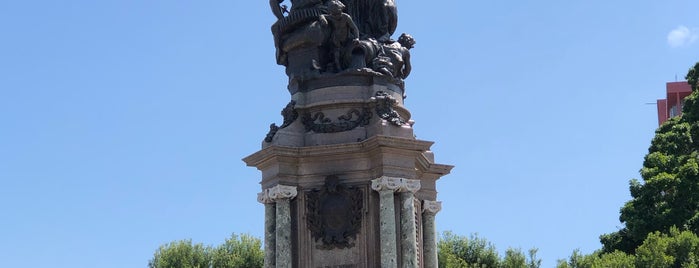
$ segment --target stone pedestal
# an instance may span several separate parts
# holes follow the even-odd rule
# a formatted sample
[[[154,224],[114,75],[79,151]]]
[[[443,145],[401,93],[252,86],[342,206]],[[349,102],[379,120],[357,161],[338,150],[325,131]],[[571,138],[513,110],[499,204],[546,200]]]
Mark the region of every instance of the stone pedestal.
[[[292,101],[282,112],[284,119],[282,124],[272,127],[261,150],[245,158],[247,165],[256,167],[262,174],[261,184],[263,191],[258,199],[265,205],[265,267],[325,268],[396,267],[436,267],[434,215],[425,212],[423,200],[436,200],[436,180],[450,172],[452,166],[435,163],[430,147],[432,142],[415,139],[409,112],[403,105],[402,88],[379,77],[351,72],[291,85]]]

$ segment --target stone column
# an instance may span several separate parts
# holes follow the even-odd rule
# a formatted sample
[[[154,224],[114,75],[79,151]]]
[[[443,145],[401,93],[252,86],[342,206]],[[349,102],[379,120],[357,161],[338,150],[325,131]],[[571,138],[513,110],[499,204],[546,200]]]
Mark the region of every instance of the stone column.
[[[265,205],[265,220],[264,235],[265,233],[264,242],[264,250],[265,254],[264,259],[264,268],[275,268],[275,262],[276,254],[275,250],[276,246],[276,223],[276,207],[274,201],[269,196],[269,190],[265,189],[260,193],[258,193],[258,202],[259,202]]]
[[[423,228],[423,237],[424,259],[424,268],[438,268],[437,239],[435,220],[435,216],[442,208],[441,202],[437,201],[431,201],[425,200],[423,204],[423,222],[422,220]]]
[[[275,235],[276,244],[275,245],[275,260],[276,268],[291,268],[293,260],[292,253],[291,228],[291,214],[290,202],[297,194],[297,188],[293,186],[278,185],[269,189],[268,190],[268,197],[276,202]]]
[[[382,177],[372,181],[372,189],[379,192],[380,198],[380,241],[381,245],[380,249],[381,263],[381,268],[397,268],[397,262],[396,227],[395,217],[394,196],[394,192],[399,188],[400,180],[399,178]]]
[[[418,261],[417,232],[416,219],[415,200],[414,193],[420,189],[421,185],[419,180],[415,180],[401,179],[400,187],[398,189],[401,199],[401,230],[401,238],[402,268],[413,268],[418,267]]]

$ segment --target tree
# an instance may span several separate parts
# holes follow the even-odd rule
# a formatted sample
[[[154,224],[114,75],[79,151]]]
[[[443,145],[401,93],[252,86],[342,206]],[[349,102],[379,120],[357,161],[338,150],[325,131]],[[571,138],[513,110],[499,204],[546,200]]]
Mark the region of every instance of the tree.
[[[234,234],[232,234],[231,238],[227,239],[223,244],[212,250],[212,266],[218,268],[251,268],[262,267],[264,263],[264,252],[261,247],[262,247],[261,240],[246,234],[244,234],[239,237]]]
[[[589,255],[581,255],[578,250],[573,252],[568,261],[562,260],[558,261],[557,268],[586,268],[609,267],[622,268],[645,267],[699,267],[699,237],[691,231],[680,231],[677,227],[672,227],[667,234],[657,231],[649,234],[640,246],[635,250],[635,254],[629,254],[619,251],[615,251],[611,253],[605,253],[601,251],[596,252]]]
[[[699,267],[699,237],[694,233],[690,231],[679,231],[678,228],[672,227],[668,234],[662,233],[657,231],[650,234],[644,242],[636,251],[635,263],[637,267]]]
[[[626,225],[615,233],[602,235],[600,239],[603,245],[603,252],[610,253],[618,250],[631,254],[641,245],[649,234],[658,231],[667,234],[673,226],[683,230],[699,231],[699,95],[697,88],[697,83],[699,79],[699,62],[689,70],[686,77],[692,88],[692,93],[686,98],[682,116],[673,118],[669,120],[659,127],[646,156],[641,171],[642,183],[635,179],[630,181],[630,190],[632,198],[621,209],[620,221]]]
[[[453,267],[474,267],[495,268],[499,266],[500,260],[499,256],[493,244],[484,239],[480,238],[475,234],[470,236],[470,238],[456,235],[450,232],[444,232],[438,244],[438,256],[440,268]]]
[[[148,268],[253,268],[262,267],[264,255],[261,240],[246,234],[239,236],[232,234],[224,243],[216,247],[206,246],[202,244],[192,244],[191,240],[184,240],[173,242],[160,246],[148,264]]]
[[[505,255],[501,263],[500,267],[505,268],[540,268],[542,260],[537,258],[536,255],[539,249],[533,248],[528,251],[528,257],[523,253],[521,249],[517,249],[509,248],[505,253]]]
[[[172,242],[166,245],[160,246],[159,248],[155,253],[153,259],[149,261],[148,268],[168,268],[172,267],[183,268],[208,268],[210,263],[210,247],[205,246],[202,244],[192,244],[192,240],[182,240],[180,241]]]
[[[504,258],[501,258],[494,245],[486,240],[475,235],[469,237],[459,236],[449,232],[444,232],[441,236],[438,245],[439,268],[446,268],[456,267],[463,268],[539,268],[541,264],[541,260],[536,257],[537,249],[530,249],[527,257],[520,249],[509,248],[506,252]]]
[[[616,251],[611,253],[605,253],[597,252],[587,255],[581,254],[579,250],[575,250],[569,258],[568,261],[564,260],[558,260],[557,268],[604,268],[608,267],[621,268],[632,268],[636,267],[634,264],[634,256],[630,255],[620,251]]]

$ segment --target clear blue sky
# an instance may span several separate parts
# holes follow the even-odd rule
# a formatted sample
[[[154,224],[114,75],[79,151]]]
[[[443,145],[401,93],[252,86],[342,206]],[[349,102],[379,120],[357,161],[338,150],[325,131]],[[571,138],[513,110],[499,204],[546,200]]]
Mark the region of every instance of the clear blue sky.
[[[100,0],[36,1],[0,1],[0,258],[6,267],[144,267],[158,245],[186,238],[207,244],[219,244],[233,232],[263,236],[263,206],[256,202],[260,173],[239,160],[258,150],[270,123],[283,121],[279,113],[289,100],[283,67],[275,65],[273,41],[269,28],[274,20],[266,1]],[[585,254],[599,248],[598,235],[619,229],[618,210],[629,197],[628,180],[636,178],[657,123],[655,100],[664,97],[665,82],[683,78],[688,68],[699,60],[699,2],[694,0],[640,1],[414,1],[399,1],[399,32],[411,33],[418,42],[412,53],[414,70],[408,80],[406,106],[412,111],[417,138],[433,141],[437,162],[456,166],[452,173],[438,182],[439,198],[445,204],[437,219],[438,229],[465,235],[475,233],[495,243],[502,252],[508,247],[537,248],[546,268],[578,248]]]

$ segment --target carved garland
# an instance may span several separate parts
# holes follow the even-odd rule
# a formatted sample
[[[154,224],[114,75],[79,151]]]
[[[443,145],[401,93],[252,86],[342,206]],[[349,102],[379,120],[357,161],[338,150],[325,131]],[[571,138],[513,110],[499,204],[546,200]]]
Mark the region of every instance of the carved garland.
[[[369,124],[372,114],[368,108],[364,108],[360,111],[359,109],[351,109],[345,114],[337,118],[337,122],[334,122],[330,119],[325,117],[324,112],[317,112],[314,114],[308,113],[304,113],[302,117],[302,121],[307,131],[312,131],[318,133],[333,133],[347,131],[351,130],[359,126],[365,126]]]
[[[348,131],[360,126],[367,126],[374,114],[370,111],[369,104],[364,107],[360,109],[355,108],[349,110],[346,114],[339,116],[335,122],[329,118],[326,118],[324,112],[317,112],[313,114],[307,112],[302,115],[302,122],[305,127],[306,131],[312,131],[318,133],[332,133]],[[376,114],[382,119],[387,121],[396,126],[408,125],[393,108],[399,102],[386,92],[378,91],[375,96],[371,98],[371,102],[374,102],[375,110]],[[299,116],[299,111],[295,108],[296,102],[292,100],[287,105],[281,112],[283,119],[282,125],[278,126],[274,123],[270,124],[270,129],[265,138],[265,142],[272,142],[274,137],[279,130],[287,127],[293,123]]]

